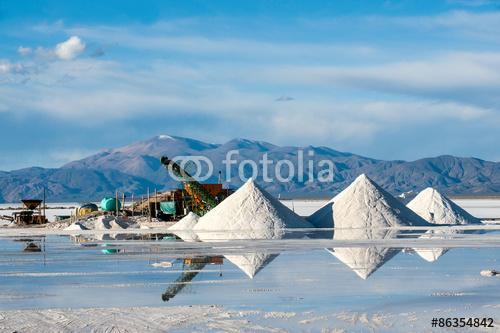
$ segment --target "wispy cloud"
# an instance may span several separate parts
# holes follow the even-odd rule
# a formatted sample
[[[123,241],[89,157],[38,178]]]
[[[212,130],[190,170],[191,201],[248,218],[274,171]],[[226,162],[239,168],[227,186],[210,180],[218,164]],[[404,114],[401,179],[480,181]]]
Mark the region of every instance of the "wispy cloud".
[[[19,46],[17,50],[20,55],[25,56],[26,56],[32,53],[33,52],[32,48],[29,47]]]
[[[320,43],[270,41],[236,38],[208,37],[197,35],[181,35],[173,36],[162,31],[163,25],[157,25],[147,28],[141,32],[132,31],[125,27],[114,27],[102,26],[90,28],[86,27],[66,28],[67,33],[80,35],[103,44],[113,41],[116,46],[151,51],[169,51],[199,55],[206,55],[229,54],[250,57],[285,57],[314,56],[323,58],[334,55],[369,56],[377,53],[376,48],[370,45],[351,43]]]
[[[491,109],[462,103],[427,100],[401,100],[397,101],[370,99],[343,101],[319,95],[304,95],[290,103],[276,103],[275,95],[262,89],[241,89],[241,84],[232,84],[226,79],[214,79],[212,72],[206,73],[201,69],[179,67],[163,63],[133,71],[115,62],[96,59],[83,59],[70,62],[54,62],[47,67],[46,72],[38,74],[36,80],[22,89],[0,87],[0,92],[7,97],[5,101],[12,112],[33,112],[45,114],[61,119],[97,119],[101,121],[131,119],[150,116],[214,118],[231,123],[244,124],[248,123],[275,138],[299,136],[314,141],[319,141],[334,134],[335,140],[357,142],[372,138],[388,128],[409,126],[449,120],[463,122],[472,121],[488,121],[496,116]],[[60,83],[56,80],[64,73],[74,76],[74,81]],[[185,89],[185,82],[189,82],[189,89]],[[84,126],[93,126],[91,121]],[[215,67],[214,71],[224,71]]]
[[[500,124],[500,50],[489,39],[500,33],[500,13],[455,11],[431,16],[391,17],[377,16],[327,19],[310,22],[299,19],[294,22],[307,31],[306,36],[294,38],[293,33],[297,26],[283,27],[280,35],[224,32],[219,34],[206,33],[201,27],[208,23],[195,19],[183,21],[160,21],[152,24],[110,25],[66,25],[61,21],[51,25],[37,26],[36,33],[51,36],[51,43],[18,43],[13,50],[19,51],[13,58],[0,61],[0,111],[21,116],[34,114],[78,124],[79,128],[99,126],[109,121],[133,128],[138,121],[148,118],[181,121],[187,119],[208,136],[221,137],[220,128],[212,128],[213,123],[227,124],[223,135],[246,135],[284,142],[288,138],[303,142],[326,142],[365,145],[388,133],[415,132],[442,124],[454,124],[450,132],[455,135],[474,124],[476,136]],[[442,40],[434,41],[433,36],[445,31],[461,39],[475,34],[490,35],[468,39],[482,46],[477,49],[460,43],[441,45]],[[409,42],[400,38],[386,41],[383,37],[406,30],[421,37],[419,44],[407,50]],[[337,33],[350,29],[358,33],[344,38]],[[321,31],[322,37],[310,32]]]

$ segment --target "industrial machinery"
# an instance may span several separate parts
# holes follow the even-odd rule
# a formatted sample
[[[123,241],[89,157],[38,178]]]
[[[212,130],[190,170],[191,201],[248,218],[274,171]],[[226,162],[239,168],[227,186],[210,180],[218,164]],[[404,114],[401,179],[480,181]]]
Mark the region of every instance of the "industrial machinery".
[[[87,215],[98,211],[98,209],[99,209],[97,205],[93,203],[83,203],[85,204],[81,204],[75,211],[75,215],[78,216],[78,217]],[[113,203],[115,204],[108,202],[105,203],[108,205],[117,207],[116,206],[116,202]]]
[[[121,202],[117,199],[113,197],[106,197],[101,200],[100,205],[102,210],[108,212],[116,212],[121,209]]]
[[[21,211],[12,213],[15,224],[22,225],[39,224],[43,224],[48,222],[46,216],[42,212],[41,204],[44,200],[32,199],[25,199],[21,200],[24,205],[25,209]]]
[[[181,180],[184,186],[184,196],[183,201],[184,207],[200,216],[205,214],[232,193],[232,191],[228,189],[223,189],[222,184],[202,184],[195,179],[185,170],[181,168],[179,164],[165,156],[160,159],[162,164],[177,177]]]

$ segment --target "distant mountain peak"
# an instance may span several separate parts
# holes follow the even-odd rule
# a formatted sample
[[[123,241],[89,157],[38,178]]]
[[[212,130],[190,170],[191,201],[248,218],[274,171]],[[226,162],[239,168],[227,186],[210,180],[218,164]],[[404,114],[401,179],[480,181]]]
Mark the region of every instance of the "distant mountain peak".
[[[173,137],[169,135],[161,134],[162,135],[158,135],[157,138],[161,140],[175,140],[173,141],[177,140]]]

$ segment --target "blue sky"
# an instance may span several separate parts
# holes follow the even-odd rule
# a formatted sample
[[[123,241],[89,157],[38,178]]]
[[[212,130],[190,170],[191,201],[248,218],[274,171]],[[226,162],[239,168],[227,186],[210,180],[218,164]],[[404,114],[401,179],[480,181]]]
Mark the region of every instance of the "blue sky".
[[[376,158],[413,160],[422,157],[449,154],[500,161],[500,10],[500,2],[486,0],[400,1],[184,1],[0,1],[0,171],[33,166],[55,167],[105,148],[119,146],[161,134],[185,136],[212,142],[223,142],[235,137],[264,140],[283,145],[323,145]]]

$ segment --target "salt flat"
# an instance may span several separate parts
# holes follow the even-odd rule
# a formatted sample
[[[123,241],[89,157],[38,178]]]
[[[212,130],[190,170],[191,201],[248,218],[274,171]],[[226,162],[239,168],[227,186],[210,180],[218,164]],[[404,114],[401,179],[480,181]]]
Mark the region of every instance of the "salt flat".
[[[494,332],[500,326],[500,276],[481,276],[481,270],[500,269],[500,225],[493,223],[488,225],[440,226],[432,228],[445,232],[445,236],[421,237],[429,227],[381,228],[392,232],[369,232],[374,237],[356,237],[357,232],[348,232],[349,237],[326,238],[316,237],[314,229],[285,230],[285,237],[278,239],[235,239],[223,241],[184,242],[162,237],[171,232],[166,228],[149,229],[103,230],[0,229],[0,331],[41,332],[91,331],[96,332],[124,331],[133,332],[153,331],[191,332],[196,331],[233,332],[293,332],[298,331],[362,332],[441,331],[430,327],[432,317],[492,317],[495,328],[481,328],[476,331]],[[325,202],[309,201],[293,201],[293,207],[303,215],[320,207]],[[442,255],[432,262],[425,261],[416,251],[423,248],[434,249],[446,248]],[[472,202],[476,206],[496,210],[498,201]],[[258,253],[266,253],[266,260],[232,261],[227,258],[259,258]],[[23,252],[29,241],[38,244],[40,252]],[[391,253],[380,260],[373,256],[359,257],[363,253]],[[331,253],[343,248],[338,257]],[[291,201],[284,201],[289,208]]]
[[[388,249],[396,254],[374,270],[365,281],[354,271],[370,266],[371,262],[351,261],[347,257],[337,258],[324,249],[333,240],[307,239],[280,240],[282,244],[272,244],[277,240],[215,243],[187,243],[162,240],[94,240],[65,235],[35,235],[30,239],[42,245],[43,251],[35,253],[23,252],[27,237],[0,237],[0,307],[1,311],[0,331],[44,332],[65,331],[92,331],[99,332],[120,331],[139,332],[144,330],[190,332],[194,330],[228,332],[238,330],[270,332],[331,330],[397,332],[409,323],[415,331],[427,330],[434,315],[493,317],[497,326],[499,318],[500,277],[483,277],[480,272],[485,269],[499,269],[500,249],[480,238],[487,236],[499,244],[499,230],[490,230],[487,235],[470,235],[471,247],[450,246],[454,242],[464,242],[461,237],[446,240],[446,247],[451,249],[435,262],[426,262],[412,250],[413,241],[420,241],[418,233],[407,239],[346,241],[343,247],[370,248],[393,242]],[[263,263],[252,279],[236,264],[224,257],[257,253],[264,249],[274,254],[273,260]],[[171,267],[158,267],[154,263],[171,262]],[[188,263],[196,258],[203,259],[199,265]],[[435,248],[438,244],[426,239],[430,247]],[[108,248],[116,251],[104,252]]]

